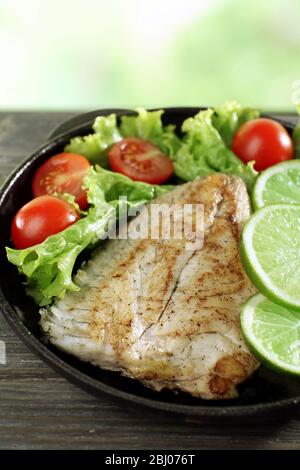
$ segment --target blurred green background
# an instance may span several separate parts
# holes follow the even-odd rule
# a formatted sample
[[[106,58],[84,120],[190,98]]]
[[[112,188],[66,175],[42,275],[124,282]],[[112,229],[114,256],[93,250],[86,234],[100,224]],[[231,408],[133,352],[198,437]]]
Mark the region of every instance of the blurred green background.
[[[0,109],[84,109],[104,107],[163,106],[217,104],[225,100],[234,98],[245,104],[259,106],[265,109],[293,110],[292,95],[293,83],[300,79],[300,0],[294,0],[131,0],[0,0]]]

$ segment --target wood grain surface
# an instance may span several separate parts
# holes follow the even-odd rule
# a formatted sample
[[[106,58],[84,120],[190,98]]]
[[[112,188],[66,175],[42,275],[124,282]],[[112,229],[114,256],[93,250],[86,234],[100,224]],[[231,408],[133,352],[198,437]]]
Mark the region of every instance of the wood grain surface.
[[[267,423],[260,420],[252,424],[242,422],[218,424],[213,422],[189,419],[168,415],[138,407],[134,409],[125,402],[119,402],[106,394],[99,399],[94,398],[62,378],[27,349],[6,323],[0,313],[0,339],[6,343],[7,357],[6,365],[0,365],[0,449],[188,449],[300,449],[300,410],[291,418]],[[0,182],[32,150],[44,141],[49,133],[56,125],[72,115],[71,113],[0,113]]]

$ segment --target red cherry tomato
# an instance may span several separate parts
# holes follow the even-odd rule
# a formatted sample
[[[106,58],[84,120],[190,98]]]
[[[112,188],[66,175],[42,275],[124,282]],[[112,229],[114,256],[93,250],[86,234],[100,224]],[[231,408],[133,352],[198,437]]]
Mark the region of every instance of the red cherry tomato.
[[[157,146],[146,140],[135,138],[125,138],[112,146],[108,153],[109,163],[112,170],[123,174],[134,180],[146,182],[152,184],[159,184],[163,183],[169,179],[173,173],[173,165],[169,157],[163,154]]]
[[[291,159],[293,156],[293,144],[291,138],[285,128],[280,124],[273,120],[265,118],[259,118],[248,122],[242,125],[235,135],[233,140],[232,147],[233,152],[245,163],[255,161],[254,169],[261,171],[282,161]]]
[[[13,244],[18,249],[23,249],[41,243],[48,237],[63,230],[77,221],[80,217],[77,211],[69,204],[65,201],[53,196],[41,196],[32,200],[21,208],[17,213],[12,222],[11,233]]]
[[[33,177],[32,186],[33,193],[35,197],[47,194],[62,193],[68,193],[75,196],[76,201],[82,210],[86,209],[88,206],[86,191],[82,187],[83,179],[89,169],[90,165],[89,161],[84,157],[80,155],[71,153],[61,153],[50,158],[43,164],[38,169]]]

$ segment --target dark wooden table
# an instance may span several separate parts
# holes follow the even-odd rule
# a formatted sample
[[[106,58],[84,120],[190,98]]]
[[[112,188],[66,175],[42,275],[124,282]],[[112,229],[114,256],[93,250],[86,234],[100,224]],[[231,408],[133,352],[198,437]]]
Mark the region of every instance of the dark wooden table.
[[[116,402],[112,397],[104,395],[99,399],[94,398],[59,376],[27,349],[6,323],[0,313],[0,340],[5,341],[7,350],[7,365],[0,365],[0,449],[177,449],[213,449],[226,448],[241,449],[248,448],[271,449],[300,449],[300,411],[291,418],[270,423],[258,422],[250,425],[242,422],[229,424],[219,424],[202,421],[194,422],[187,418],[164,415],[157,412],[140,408],[133,410],[124,402]],[[0,182],[30,151],[43,142],[53,127],[72,115],[71,113],[0,113]]]

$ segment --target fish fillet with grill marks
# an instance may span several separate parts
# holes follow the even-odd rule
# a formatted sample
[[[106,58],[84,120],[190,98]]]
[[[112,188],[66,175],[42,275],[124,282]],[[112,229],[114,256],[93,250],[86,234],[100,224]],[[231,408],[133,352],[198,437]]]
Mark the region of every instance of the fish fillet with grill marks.
[[[79,292],[68,293],[63,300],[57,301],[50,307],[41,310],[41,326],[46,336],[56,347],[102,368],[118,371],[127,376],[138,380],[158,391],[164,388],[179,390],[204,399],[221,399],[237,397],[236,385],[247,379],[258,366],[242,339],[239,320],[242,303],[256,291],[246,276],[240,262],[238,250],[238,239],[243,224],[250,214],[249,200],[244,183],[237,177],[215,173],[203,180],[197,180],[180,186],[155,201],[155,203],[178,204],[192,203],[204,204],[204,247],[199,250],[186,250],[186,240],[110,240],[102,247],[95,251],[91,259],[78,273],[75,280],[81,288]]]

